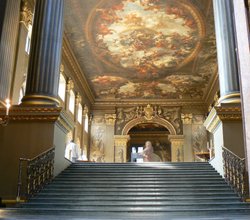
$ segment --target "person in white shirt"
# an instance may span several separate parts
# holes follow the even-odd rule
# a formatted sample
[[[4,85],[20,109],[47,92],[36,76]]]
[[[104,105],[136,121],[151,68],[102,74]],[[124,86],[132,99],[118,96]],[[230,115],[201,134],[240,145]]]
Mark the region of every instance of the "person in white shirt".
[[[67,144],[65,152],[65,157],[71,161],[73,162],[77,162],[76,161],[80,155],[79,152],[78,146],[72,141],[74,140],[72,140]]]

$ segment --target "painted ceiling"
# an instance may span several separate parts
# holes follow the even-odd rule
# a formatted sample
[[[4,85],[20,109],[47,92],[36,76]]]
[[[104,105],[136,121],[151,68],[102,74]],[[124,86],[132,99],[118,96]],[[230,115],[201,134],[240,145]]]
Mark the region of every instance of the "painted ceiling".
[[[210,82],[216,71],[216,52],[212,8],[210,0],[95,0],[65,0],[65,32],[74,53],[97,99],[188,99],[193,98],[202,99],[207,91]]]

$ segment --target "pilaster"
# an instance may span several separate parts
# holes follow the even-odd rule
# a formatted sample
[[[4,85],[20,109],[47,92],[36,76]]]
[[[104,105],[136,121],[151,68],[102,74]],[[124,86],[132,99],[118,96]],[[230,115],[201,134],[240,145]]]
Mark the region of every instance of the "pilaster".
[[[182,135],[170,135],[168,136],[170,143],[171,141],[171,161],[174,162],[183,162],[184,160],[184,136]]]
[[[116,163],[122,163],[126,162],[127,158],[127,144],[130,139],[130,136],[128,135],[117,135],[113,136],[115,137],[114,141],[115,147],[115,158],[114,158]]]
[[[0,43],[0,106],[3,106],[5,98],[10,98],[10,93],[12,77],[13,77],[16,59],[16,49],[18,34],[19,27],[20,5],[21,0],[10,0],[6,1],[4,17],[2,24],[1,30]]]

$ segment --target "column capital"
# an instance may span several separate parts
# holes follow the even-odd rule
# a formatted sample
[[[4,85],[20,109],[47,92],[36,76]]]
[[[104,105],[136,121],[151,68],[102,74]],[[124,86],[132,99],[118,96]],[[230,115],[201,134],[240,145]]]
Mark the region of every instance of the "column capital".
[[[105,121],[106,125],[114,125],[116,120],[116,114],[105,114]]]
[[[128,135],[116,135],[114,136],[115,154],[115,162],[121,163],[126,162],[127,156],[127,144],[130,139],[130,136]]]
[[[182,113],[181,116],[182,121],[184,125],[191,124],[192,124],[192,122],[193,114],[191,113],[184,113],[186,114]]]
[[[28,29],[29,25],[32,25],[33,15],[31,6],[27,0],[22,0],[21,5],[20,19],[20,23],[23,23],[26,28]]]
[[[179,141],[180,142],[184,140],[184,135],[168,135],[168,140],[169,138],[170,142],[178,142]]]

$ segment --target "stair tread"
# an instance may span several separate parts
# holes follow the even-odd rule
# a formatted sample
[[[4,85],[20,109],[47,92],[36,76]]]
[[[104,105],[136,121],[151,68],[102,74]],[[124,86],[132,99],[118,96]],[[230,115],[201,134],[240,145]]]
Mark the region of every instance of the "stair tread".
[[[106,212],[123,213],[148,213],[152,212],[181,213],[195,213],[204,211],[209,212],[250,212],[250,204],[244,203],[219,174],[209,163],[198,163],[194,162],[178,163],[145,163],[141,164],[131,163],[122,164],[104,163],[75,163],[70,166],[58,176],[35,196],[26,203],[20,205],[20,210],[29,211],[53,212],[86,213]]]

